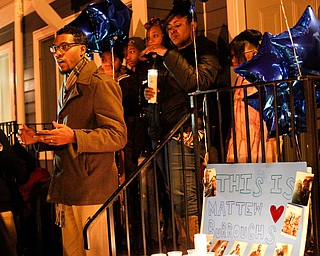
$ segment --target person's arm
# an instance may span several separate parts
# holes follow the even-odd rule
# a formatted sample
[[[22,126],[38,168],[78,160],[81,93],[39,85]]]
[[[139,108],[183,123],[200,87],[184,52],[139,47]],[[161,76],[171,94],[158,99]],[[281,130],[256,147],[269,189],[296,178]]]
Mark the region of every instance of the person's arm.
[[[197,90],[197,80],[196,69],[195,65],[191,65],[178,51],[170,50],[165,54],[164,59],[164,64],[177,81],[182,88],[188,92],[192,92]],[[199,90],[205,90],[209,89],[214,83],[217,77],[218,73],[219,66],[217,54],[215,45],[212,41],[211,43],[205,46],[200,45],[197,49],[199,82]],[[194,59],[194,56],[189,56],[189,57]]]
[[[113,152],[121,149],[125,146],[127,139],[126,127],[123,112],[121,91],[120,87],[113,79],[109,78],[106,83],[99,78],[95,93],[94,106],[95,118],[98,128],[94,129],[91,131],[86,131],[79,129],[74,129],[74,131],[77,143],[77,148],[78,152]]]
[[[19,129],[17,134],[17,138],[20,144],[25,145],[31,145],[39,141],[33,137],[36,135],[36,131],[33,129],[24,124],[23,124],[22,128]]]

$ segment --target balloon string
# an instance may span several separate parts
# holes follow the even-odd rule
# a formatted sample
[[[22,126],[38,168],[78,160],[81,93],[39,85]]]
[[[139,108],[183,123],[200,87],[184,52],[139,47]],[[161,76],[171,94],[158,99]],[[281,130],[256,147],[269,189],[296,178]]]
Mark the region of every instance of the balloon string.
[[[196,79],[197,87],[197,91],[200,91],[199,76],[198,64],[197,53],[196,35],[196,29],[194,25],[195,19],[194,15],[195,9],[195,0],[191,3],[190,10],[192,17],[192,34],[194,47],[195,65]]]
[[[111,45],[111,53],[112,67],[112,72],[113,80],[115,80],[115,68],[114,61],[115,63],[114,51],[114,47],[115,46]]]
[[[296,52],[296,48],[294,44],[291,32],[289,27],[287,18],[283,3],[283,2],[284,1],[280,0],[281,4],[282,12],[284,16],[286,24],[287,29],[289,34],[290,39],[293,49],[293,51],[296,63],[298,69],[299,77],[301,77],[302,76],[299,63],[298,61],[298,57]]]

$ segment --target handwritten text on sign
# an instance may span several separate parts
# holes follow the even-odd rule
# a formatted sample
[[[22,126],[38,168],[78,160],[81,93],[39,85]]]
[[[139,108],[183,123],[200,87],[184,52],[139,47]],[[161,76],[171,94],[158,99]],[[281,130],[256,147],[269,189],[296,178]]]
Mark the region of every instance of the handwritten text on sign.
[[[211,165],[206,167],[214,170],[216,177],[216,196],[210,196],[205,198],[204,203],[204,211],[202,227],[202,232],[208,234],[212,234],[215,240],[229,241],[227,249],[232,247],[235,242],[246,242],[246,247],[242,250],[248,253],[251,244],[263,244],[266,249],[266,255],[272,255],[276,248],[278,242],[282,243],[290,246],[290,255],[299,255],[302,236],[305,230],[306,226],[303,222],[304,218],[300,218],[297,227],[298,234],[294,237],[288,237],[283,235],[281,231],[285,216],[287,207],[291,202],[295,186],[296,172],[306,172],[307,168],[305,163],[274,163],[272,164],[233,164]]]

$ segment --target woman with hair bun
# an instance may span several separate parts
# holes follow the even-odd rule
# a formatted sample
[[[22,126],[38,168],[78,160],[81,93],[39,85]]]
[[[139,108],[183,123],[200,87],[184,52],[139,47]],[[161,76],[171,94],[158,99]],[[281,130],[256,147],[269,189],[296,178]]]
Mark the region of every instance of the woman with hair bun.
[[[234,89],[234,126],[235,132],[231,131],[231,137],[228,145],[227,162],[235,162],[235,146],[237,150],[237,159],[239,163],[249,162],[247,143],[246,116],[245,113],[247,109],[243,100],[244,96],[244,88]],[[252,59],[259,51],[262,35],[260,31],[252,29],[247,29],[234,38],[229,45],[230,53],[230,58],[232,67],[235,68],[241,64]],[[260,113],[249,105],[248,108],[249,128],[250,139],[251,161],[253,163],[263,162],[262,161],[261,134]],[[268,139],[267,135],[267,131],[265,123],[263,123],[266,158],[266,162],[273,162],[277,161],[276,153],[277,151],[275,138]],[[248,85],[250,83],[238,74],[234,86]],[[257,92],[257,90],[253,85],[252,87],[247,87],[247,97]],[[236,145],[234,145],[234,134],[236,138]]]

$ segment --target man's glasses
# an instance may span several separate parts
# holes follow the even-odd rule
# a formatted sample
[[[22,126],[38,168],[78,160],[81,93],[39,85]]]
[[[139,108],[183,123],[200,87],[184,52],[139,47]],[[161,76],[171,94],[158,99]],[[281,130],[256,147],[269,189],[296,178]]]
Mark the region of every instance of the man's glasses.
[[[77,45],[79,45],[79,43],[70,43],[64,42],[59,45],[60,46],[55,45],[51,45],[49,48],[51,53],[55,53],[59,50],[63,53],[67,51],[71,48]]]

